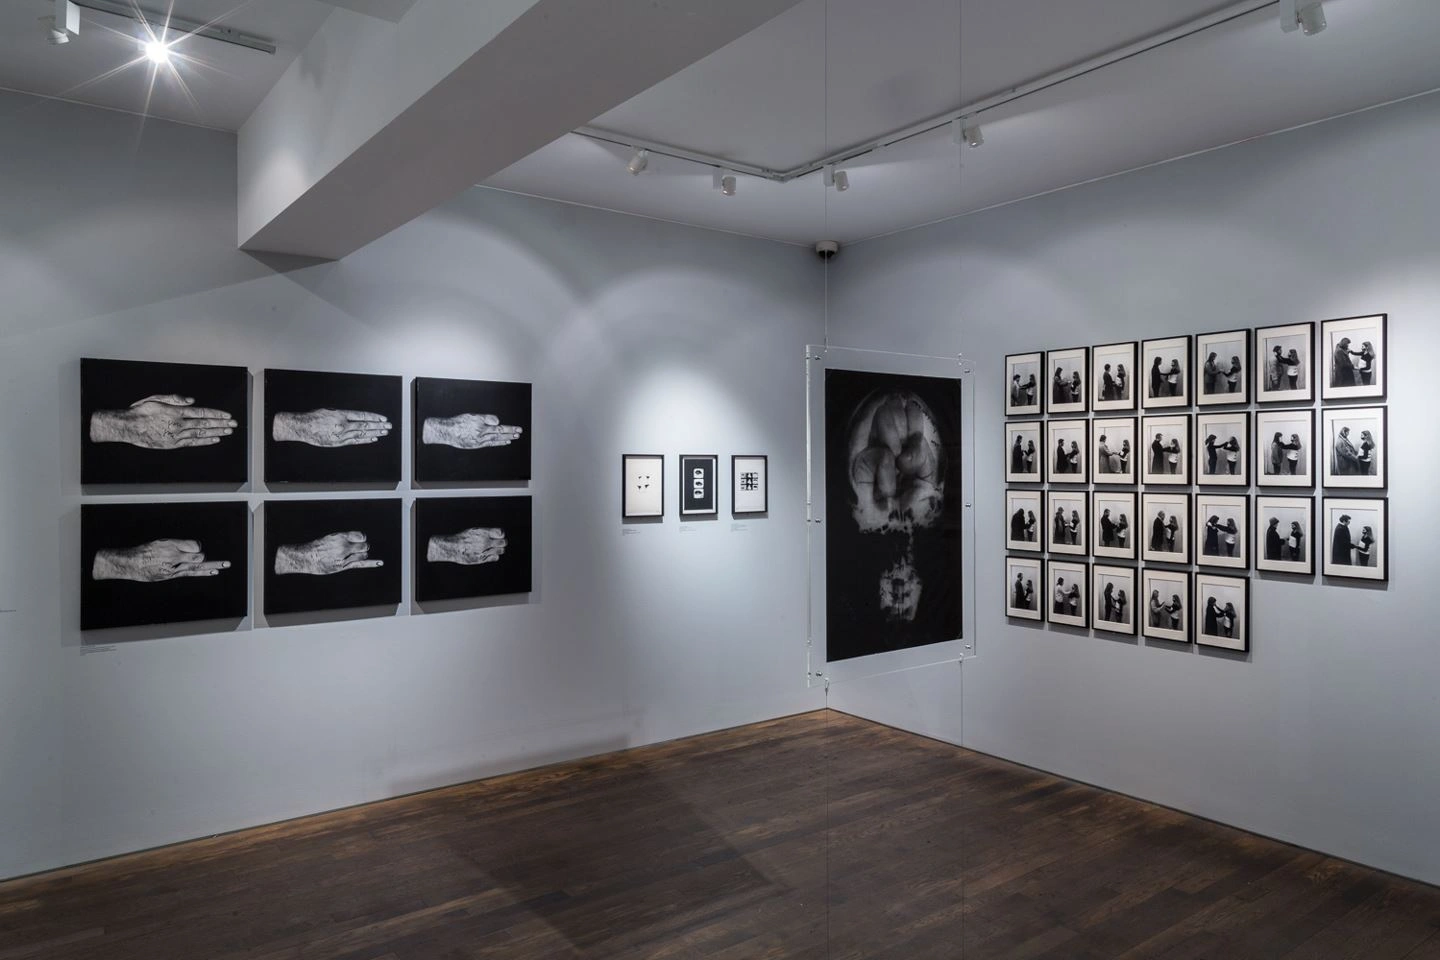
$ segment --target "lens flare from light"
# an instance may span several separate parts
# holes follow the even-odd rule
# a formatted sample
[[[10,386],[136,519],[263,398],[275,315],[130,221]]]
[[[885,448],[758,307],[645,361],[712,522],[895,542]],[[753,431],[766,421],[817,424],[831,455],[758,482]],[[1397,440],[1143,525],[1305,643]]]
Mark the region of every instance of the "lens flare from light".
[[[152,39],[145,41],[142,45],[144,55],[151,63],[157,66],[169,65],[171,61],[171,50],[169,45],[159,40]]]

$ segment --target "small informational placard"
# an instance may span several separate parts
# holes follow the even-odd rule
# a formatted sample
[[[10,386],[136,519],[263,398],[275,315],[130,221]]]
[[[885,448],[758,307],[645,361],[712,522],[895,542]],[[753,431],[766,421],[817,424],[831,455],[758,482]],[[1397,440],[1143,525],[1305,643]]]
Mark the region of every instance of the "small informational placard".
[[[621,529],[622,536],[634,536],[642,532],[640,527],[626,526]]]
[[[730,529],[732,533],[741,533],[748,532],[750,528],[748,523],[741,522],[731,522]]]
[[[82,656],[94,654],[109,653],[116,651],[117,647],[114,645],[81,645],[80,650]]]
[[[693,524],[683,524],[679,526],[679,533],[694,533],[699,532],[704,528],[699,525]]]

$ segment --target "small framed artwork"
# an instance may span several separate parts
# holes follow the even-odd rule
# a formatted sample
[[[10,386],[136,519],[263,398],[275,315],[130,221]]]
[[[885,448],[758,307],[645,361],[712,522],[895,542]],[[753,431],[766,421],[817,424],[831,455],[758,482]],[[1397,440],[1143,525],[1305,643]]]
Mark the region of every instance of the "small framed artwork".
[[[1142,559],[1147,562],[1161,562],[1183,564],[1190,563],[1192,531],[1190,524],[1190,495],[1186,493],[1165,493],[1145,492],[1142,496],[1141,511],[1143,540]]]
[[[1046,354],[1049,390],[1048,411],[1051,415],[1068,414],[1083,414],[1087,412],[1087,394],[1084,384],[1084,378],[1088,368],[1089,350],[1085,346],[1051,351]]]
[[[1092,410],[1096,412],[1135,410],[1133,375],[1136,367],[1137,345],[1135,341],[1095,346],[1091,352],[1091,368]]]
[[[768,514],[768,455],[732,455],[732,516]]]
[[[660,518],[664,516],[664,455],[622,454],[622,519]]]
[[[1321,400],[1370,399],[1384,399],[1386,392],[1386,340],[1387,314],[1323,321],[1321,328],[1322,358],[1325,364],[1325,377]]]
[[[1195,399],[1197,406],[1248,404],[1250,379],[1248,367],[1251,358],[1249,329],[1242,329],[1196,335],[1194,345],[1196,394]]]
[[[1006,416],[1039,416],[1042,412],[1043,400],[1044,352],[1027,353],[1007,355],[1005,362],[1005,372],[1008,391],[1005,410]]]
[[[250,374],[246,368],[190,364],[86,359],[80,361],[81,395],[81,483],[88,485],[119,484],[210,483],[240,486],[249,479],[249,446],[248,435]]]
[[[1141,357],[1144,368],[1144,381],[1141,405],[1145,410],[1188,407],[1190,403],[1190,358],[1191,338],[1186,336],[1145,340],[1141,343]]]
[[[1008,550],[1031,552],[1041,552],[1044,548],[1045,513],[1043,502],[1043,492],[1039,490],[1007,489],[1005,493],[1006,513],[1008,520],[1008,530],[1006,544]]]
[[[1305,403],[1314,401],[1313,347],[1315,334],[1315,323],[1305,323],[1258,328],[1255,332],[1252,365],[1257,403]]]
[[[531,479],[532,388],[530,383],[429,378],[415,378],[413,385],[413,479],[418,483],[523,483]]]
[[[1190,459],[1189,453],[1191,418],[1188,414],[1151,415],[1142,418],[1141,437],[1145,444],[1140,481],[1145,484],[1189,485]]]
[[[1052,560],[1047,564],[1049,591],[1048,601],[1050,605],[1049,622],[1083,628],[1088,626],[1088,563]]]
[[[1038,483],[1042,481],[1042,468],[1043,426],[1042,421],[1012,421],[1006,424],[1006,468],[1005,481],[1010,482],[1027,482]]]
[[[1383,498],[1353,499],[1324,497],[1322,509],[1322,522],[1328,538],[1327,550],[1322,571],[1325,576],[1386,582],[1388,578],[1388,501]]]
[[[1314,524],[1314,500],[1310,497],[1294,497],[1259,495],[1255,498],[1255,566],[1257,570],[1311,576],[1314,572],[1312,539]]]
[[[357,483],[398,484],[401,478],[403,386],[400,376],[281,370],[264,371],[264,471],[266,483],[352,484]]]
[[[1091,513],[1094,518],[1092,534],[1093,550],[1094,557],[1134,561],[1137,557],[1136,539],[1134,524],[1136,516],[1136,495],[1132,492],[1095,491],[1092,495]]]
[[[1092,472],[1096,484],[1135,485],[1138,474],[1138,466],[1135,452],[1137,445],[1137,419],[1133,417],[1094,418],[1092,428],[1094,454]]]
[[[1386,486],[1387,442],[1387,407],[1326,407],[1322,413],[1322,485],[1327,488],[1382,489]]]
[[[718,464],[718,455],[681,455],[679,459],[680,468],[679,483],[680,517],[714,516],[718,514],[718,496],[716,484]]]
[[[1082,419],[1046,420],[1047,468],[1048,481],[1053,484],[1086,484],[1088,479],[1087,461],[1089,421]]]
[[[1097,564],[1092,566],[1092,594],[1094,598],[1092,620],[1092,626],[1098,630],[1134,636],[1136,632],[1136,619],[1133,606],[1136,589],[1137,572],[1135,568]]]
[[[1039,621],[1044,621],[1043,591],[1045,586],[1044,575],[1044,560],[1038,557],[1006,557],[1006,617]]]
[[[1193,574],[1194,588],[1192,608],[1196,610],[1196,642],[1201,645],[1242,652],[1249,651],[1249,579],[1200,571]]]
[[[1247,411],[1200,411],[1195,416],[1196,483],[1204,485],[1249,487],[1249,434],[1250,416]]]
[[[1192,618],[1188,609],[1191,599],[1191,574],[1187,572],[1146,567],[1141,574],[1141,592],[1145,600],[1145,613],[1141,633],[1145,638],[1163,640],[1178,643],[1190,643]]]
[[[420,497],[415,500],[414,521],[415,571],[415,599],[419,602],[525,594],[532,591],[532,505],[530,496],[490,496],[486,497]]]
[[[1198,493],[1195,497],[1194,524],[1199,548],[1196,555],[1196,565],[1243,570],[1249,568],[1249,495]]]
[[[402,500],[398,498],[377,499],[295,500],[267,500],[264,505],[264,612],[269,615],[383,606],[393,608],[400,604],[402,592]]]
[[[1257,485],[1276,487],[1313,487],[1314,411],[1309,409],[1291,410],[1262,410],[1255,413],[1255,477]]]
[[[1051,553],[1085,556],[1089,549],[1086,518],[1088,503],[1088,494],[1082,490],[1051,489],[1047,493],[1047,505],[1049,548]]]

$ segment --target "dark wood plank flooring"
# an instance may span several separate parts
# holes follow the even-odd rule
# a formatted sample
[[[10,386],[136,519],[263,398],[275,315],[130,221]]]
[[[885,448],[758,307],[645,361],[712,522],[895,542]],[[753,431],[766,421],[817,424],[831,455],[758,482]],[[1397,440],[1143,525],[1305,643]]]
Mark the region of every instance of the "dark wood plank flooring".
[[[0,960],[453,960],[496,958],[683,960],[1005,958],[1009,960],[1301,960],[1440,960],[1440,891],[834,712],[821,712],[485,781],[0,884]]]

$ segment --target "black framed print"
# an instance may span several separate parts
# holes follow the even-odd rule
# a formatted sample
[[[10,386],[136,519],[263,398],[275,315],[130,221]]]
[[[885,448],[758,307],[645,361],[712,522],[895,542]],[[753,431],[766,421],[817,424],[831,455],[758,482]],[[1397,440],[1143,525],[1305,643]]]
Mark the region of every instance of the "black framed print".
[[[1321,326],[1322,357],[1326,365],[1322,394],[1322,401],[1356,399],[1384,399],[1386,392],[1386,376],[1387,356],[1386,350],[1387,314],[1324,321]]]
[[[531,414],[532,386],[528,383],[430,378],[416,378],[413,385],[413,479],[418,483],[524,482],[531,479]]]
[[[1141,574],[1141,595],[1146,599],[1141,631],[1145,638],[1185,644],[1191,642],[1192,619],[1189,608],[1191,600],[1191,573],[1183,571],[1146,567]]]
[[[1243,570],[1248,569],[1250,548],[1250,499],[1248,495],[1221,494],[1203,492],[1195,494],[1194,521],[1198,547],[1195,559],[1196,565],[1220,568]]]
[[[1043,351],[1008,355],[1005,359],[1005,374],[1007,386],[1007,397],[1005,410],[1006,416],[1037,416],[1041,414],[1043,405],[1045,368]]]
[[[1044,560],[1038,557],[1012,557],[1006,557],[1006,616],[1011,618],[1044,621],[1045,602]]]
[[[495,496],[491,497],[420,497],[415,500],[415,598],[417,602],[524,594],[532,590],[532,505],[530,496]]]
[[[1144,370],[1144,387],[1141,396],[1141,407],[1146,410],[1189,407],[1190,403],[1191,338],[1187,336],[1144,340],[1141,344],[1141,359]]]
[[[1084,484],[1088,482],[1087,455],[1089,444],[1089,421],[1084,419],[1046,420],[1047,478],[1051,484]]]
[[[768,514],[768,455],[732,455],[732,516]]]
[[[1008,527],[1006,546],[1009,551],[1040,552],[1044,550],[1045,530],[1043,492],[1039,490],[1017,489],[1006,489],[1005,494],[1005,505]]]
[[[665,481],[664,456],[657,454],[624,454],[622,458],[622,519],[664,518],[664,485]]]
[[[1290,410],[1262,410],[1255,413],[1255,481],[1258,486],[1310,488],[1314,486],[1314,412],[1311,408]]]
[[[1021,482],[1038,483],[1043,481],[1042,465],[1043,457],[1043,421],[1030,421],[1006,422],[1006,468],[1005,481],[1010,482]]]
[[[1084,556],[1089,552],[1087,515],[1089,494],[1083,490],[1052,489],[1046,492],[1046,504],[1048,547],[1050,553]]]
[[[1188,485],[1190,481],[1190,461],[1191,419],[1189,414],[1146,415],[1141,422],[1141,438],[1145,445],[1140,479],[1143,484]]]
[[[1094,346],[1091,351],[1091,367],[1092,411],[1097,412],[1134,410],[1136,405],[1133,378],[1136,367],[1137,345],[1135,341]]]
[[[401,480],[402,377],[392,376],[281,370],[264,371],[265,457],[264,475],[267,483],[312,483],[319,484],[366,483],[395,484]]]
[[[1308,403],[1314,400],[1314,350],[1315,325],[1312,321],[1304,323],[1257,328],[1253,342],[1254,354],[1252,363],[1257,403]]]
[[[718,514],[718,495],[716,486],[718,463],[718,455],[680,455],[679,494],[680,516],[714,516]]]
[[[267,615],[398,605],[401,599],[402,539],[402,499],[267,500],[264,505],[264,610]]]
[[[186,503],[86,504],[81,507],[81,630],[90,630],[196,621],[243,619],[249,613],[249,508],[245,502],[190,502]]]
[[[1250,380],[1249,365],[1251,361],[1250,339],[1251,334],[1248,328],[1195,335],[1194,341],[1195,377],[1196,390],[1195,401],[1197,406],[1248,404],[1250,397]]]
[[[1188,493],[1148,492],[1142,493],[1140,513],[1142,522],[1143,544],[1141,555],[1144,561],[1188,564],[1190,560],[1193,531],[1190,520],[1190,497]]]
[[[1097,630],[1134,636],[1136,632],[1136,618],[1134,608],[1138,572],[1136,568],[1105,565],[1097,563],[1092,566],[1092,626]]]
[[[1313,558],[1314,502],[1312,497],[1297,497],[1257,495],[1255,499],[1255,568],[1260,571],[1312,576],[1314,571]]]
[[[1322,570],[1324,576],[1385,582],[1388,578],[1388,500],[1384,498],[1346,498],[1324,497],[1322,507],[1322,528],[1327,534],[1327,551]]]
[[[1195,437],[1196,483],[1202,485],[1249,487],[1250,438],[1249,434],[1250,416],[1249,411],[1200,411],[1195,414]]]
[[[1135,454],[1138,444],[1136,417],[1096,418],[1092,421],[1092,431],[1094,453],[1092,474],[1095,484],[1133,485],[1137,482],[1138,464]]]
[[[1192,606],[1196,611],[1196,642],[1201,645],[1241,652],[1249,651],[1250,633],[1249,578],[1217,574],[1201,571],[1193,574],[1194,589]]]
[[[244,367],[95,359],[81,359],[81,483],[87,485],[184,483],[242,485],[248,481],[249,371]]]
[[[1083,628],[1088,627],[1088,608],[1089,572],[1087,563],[1051,559],[1047,565],[1049,593],[1047,601],[1050,605],[1048,618],[1051,623]]]
[[[1091,496],[1092,536],[1092,552],[1096,558],[1102,558],[1135,561],[1137,557],[1135,526],[1136,518],[1136,495],[1132,492],[1095,491]]]
[[[1046,355],[1046,363],[1048,371],[1049,397],[1047,409],[1051,415],[1072,414],[1083,414],[1087,412],[1087,394],[1084,381],[1088,367],[1089,349],[1085,347],[1049,351]]]
[[[1387,429],[1387,408],[1382,406],[1368,407],[1327,407],[1322,412],[1321,477],[1323,487],[1378,490],[1386,487],[1388,438]]]

